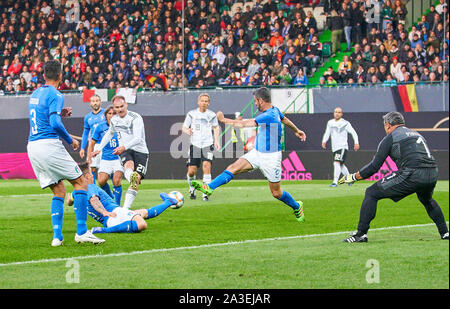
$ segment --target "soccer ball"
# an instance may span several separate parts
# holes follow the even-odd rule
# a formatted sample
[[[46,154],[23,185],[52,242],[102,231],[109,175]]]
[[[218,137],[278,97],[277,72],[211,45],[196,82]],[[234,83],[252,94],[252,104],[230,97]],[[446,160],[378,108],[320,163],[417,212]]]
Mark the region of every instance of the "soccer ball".
[[[174,205],[169,206],[173,209],[177,209],[182,207],[184,203],[184,198],[183,194],[178,191],[173,191],[168,193],[168,195],[172,198],[176,199],[179,202],[175,205]]]

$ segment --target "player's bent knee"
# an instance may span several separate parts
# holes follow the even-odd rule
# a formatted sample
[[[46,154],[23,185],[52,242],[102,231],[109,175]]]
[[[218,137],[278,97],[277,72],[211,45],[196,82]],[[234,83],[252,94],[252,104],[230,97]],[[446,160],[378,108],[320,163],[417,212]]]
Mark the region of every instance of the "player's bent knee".
[[[147,224],[145,220],[140,216],[137,216],[132,219],[135,221],[136,221],[138,228],[138,232],[140,232],[146,229],[147,229]]]
[[[62,181],[57,184],[53,186],[51,186],[51,189],[54,195],[54,196],[59,197],[65,198],[66,193],[66,189],[64,183]]]

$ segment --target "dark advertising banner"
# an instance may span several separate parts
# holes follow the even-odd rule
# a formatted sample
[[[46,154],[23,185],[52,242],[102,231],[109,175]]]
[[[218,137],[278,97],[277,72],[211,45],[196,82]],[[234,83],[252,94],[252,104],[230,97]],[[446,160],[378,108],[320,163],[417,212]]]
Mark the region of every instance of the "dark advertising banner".
[[[418,113],[412,112],[410,113],[404,113],[405,121],[407,127],[417,130],[427,141],[430,148],[436,150],[449,150],[449,114],[445,112],[434,112]],[[301,142],[288,128],[286,131],[286,150],[320,150],[323,135],[325,131],[328,120],[332,119],[333,114],[287,114],[288,118],[307,134],[307,142]],[[386,134],[383,127],[382,116],[386,113],[346,113],[344,109],[343,117],[351,123],[358,135],[360,144],[361,150],[376,150],[379,143]],[[349,134],[349,147],[353,150],[353,140]],[[330,140],[327,145],[327,149],[330,149]]]
[[[284,151],[281,167],[282,168],[281,179],[284,181],[298,181],[328,179],[332,179],[333,169],[332,153],[325,151]],[[175,157],[170,153],[156,152],[151,154],[147,171],[146,179],[185,179],[187,171],[186,165],[187,157],[179,154]],[[34,179],[35,177],[27,157],[26,153],[10,153],[6,154],[0,154],[0,179],[10,179],[14,178],[29,179]],[[375,151],[361,151],[355,152],[349,152],[345,163],[350,172],[355,172],[372,160]],[[433,156],[436,158],[439,169],[439,180],[449,180],[449,151],[432,151]],[[212,167],[212,174],[214,178],[238,158],[229,153],[226,157],[218,158],[214,159]],[[397,171],[397,166],[389,156],[378,172],[372,176],[369,180],[378,180],[391,173]],[[265,179],[260,170],[250,172],[238,175],[235,179]],[[70,153],[77,162],[81,161],[77,151]],[[198,180],[202,177],[201,170],[198,173]]]
[[[150,152],[169,152],[175,144],[188,141],[188,135],[181,135],[181,127],[184,120],[184,116],[143,116],[146,132],[146,139]],[[449,150],[449,114],[445,112],[404,113],[407,126],[418,130],[426,139],[430,148],[434,150]],[[286,130],[285,143],[287,151],[298,150],[302,151],[309,150],[322,150],[321,145],[322,137],[325,131],[327,121],[332,118],[332,114],[287,114],[288,118],[292,120],[298,127],[306,132],[308,141],[302,142],[288,129]],[[361,150],[376,150],[379,143],[385,135],[382,120],[383,113],[348,113],[344,112],[344,118],[350,122],[358,134]],[[0,120],[0,153],[26,152],[26,148],[29,126],[27,118],[17,120]],[[68,118],[63,121],[69,133],[81,137],[83,129],[83,118]],[[223,145],[231,136],[228,130],[222,141]],[[351,150],[353,146],[353,140],[349,135],[349,144]]]
[[[290,119],[307,134],[307,142],[301,142],[290,130],[286,128],[285,143],[286,147],[283,156],[283,179],[289,180],[332,179],[332,155],[329,141],[326,150],[321,149],[321,143],[327,121],[332,118],[332,114],[287,114]],[[151,154],[150,165],[148,172],[150,178],[184,179],[186,174],[186,158],[190,140],[186,134],[181,134],[181,127],[185,116],[144,116],[144,120],[146,132],[146,140]],[[414,113],[405,113],[406,125],[420,132],[426,139],[430,148],[438,161],[440,170],[439,179],[448,179],[449,121],[448,112],[418,112]],[[3,174],[2,178],[20,178],[20,171],[25,171],[28,165],[25,158],[29,126],[27,118],[17,120],[0,120],[0,154],[6,154],[0,158],[0,169]],[[349,136],[350,151],[346,163],[350,171],[355,171],[370,161],[379,143],[385,135],[382,122],[383,113],[348,113],[344,112],[344,118],[350,121],[358,134],[361,148],[358,152],[353,151],[353,139]],[[229,151],[233,144],[226,147],[226,152],[218,153],[219,158],[214,161],[213,174],[220,172],[224,169],[239,156]],[[82,118],[68,118],[63,121],[68,131],[73,135],[82,136],[83,124]],[[258,172],[238,176],[242,178],[262,178],[262,174]],[[229,129],[222,139],[222,145],[226,145],[232,136]],[[387,161],[384,170],[395,170],[391,162]],[[76,158],[78,154],[68,148]],[[29,178],[29,174],[25,173],[25,178]]]

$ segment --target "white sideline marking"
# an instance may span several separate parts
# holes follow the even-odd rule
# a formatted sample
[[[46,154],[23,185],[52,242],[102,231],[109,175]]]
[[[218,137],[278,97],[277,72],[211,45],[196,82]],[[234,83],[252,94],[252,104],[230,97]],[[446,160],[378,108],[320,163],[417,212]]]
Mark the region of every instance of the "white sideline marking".
[[[153,253],[158,252],[164,252],[185,250],[207,248],[253,243],[271,241],[297,239],[325,236],[332,236],[351,233],[351,231],[343,231],[339,232],[336,232],[320,234],[316,234],[292,236],[268,238],[255,240],[233,241],[225,243],[207,244],[195,246],[156,249],[140,251],[116,253],[101,255],[92,255],[72,257],[35,260],[0,264],[0,267],[3,267],[17,265],[36,264],[40,263],[61,262],[75,259],[79,260],[95,258],[115,257],[136,255]],[[435,224],[433,223],[425,224],[409,225],[386,227],[371,229],[371,232],[376,231],[419,227],[432,226]]]

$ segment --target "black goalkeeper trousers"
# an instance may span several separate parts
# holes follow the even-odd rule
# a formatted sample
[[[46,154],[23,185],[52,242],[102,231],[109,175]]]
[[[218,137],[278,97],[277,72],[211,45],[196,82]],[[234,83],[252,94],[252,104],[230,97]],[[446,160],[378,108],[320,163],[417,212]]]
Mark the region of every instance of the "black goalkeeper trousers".
[[[429,216],[436,225],[441,236],[449,231],[448,230],[443,213],[439,205],[432,197],[437,180],[437,168],[428,168],[426,169],[415,169],[417,170],[408,169],[400,170],[387,176],[366,189],[365,197],[362,204],[360,212],[360,218],[358,226],[358,234],[366,234],[370,227],[370,222],[376,217],[377,203],[379,199],[389,198],[396,202],[411,194],[415,193],[422,204],[425,208]]]

